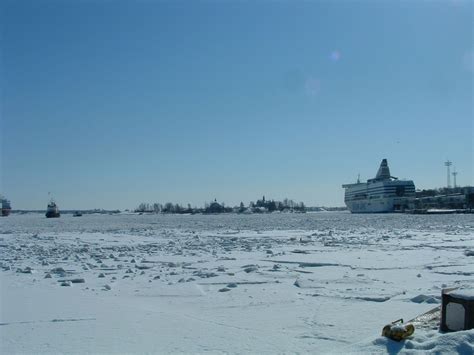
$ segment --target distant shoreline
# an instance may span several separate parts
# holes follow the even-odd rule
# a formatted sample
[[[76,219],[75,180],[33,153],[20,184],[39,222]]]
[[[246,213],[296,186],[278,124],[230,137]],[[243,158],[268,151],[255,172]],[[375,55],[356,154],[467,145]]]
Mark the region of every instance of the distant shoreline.
[[[212,213],[199,212],[195,213],[178,213],[158,212],[148,211],[138,212],[132,211],[110,210],[94,210],[84,209],[86,210],[79,209],[65,210],[61,210],[61,214],[73,214],[77,212],[84,214],[115,214],[138,215],[179,215],[204,214],[202,215],[211,214],[234,214],[238,215],[253,214],[296,214],[309,213],[332,212],[339,212],[348,211],[347,207],[331,207],[327,208],[317,207],[308,207],[305,212],[295,211],[285,211],[281,212],[279,211],[255,213],[257,212],[247,213],[242,213],[231,211],[232,212]],[[12,210],[10,214],[25,214],[36,213],[41,214],[45,213],[45,210]]]

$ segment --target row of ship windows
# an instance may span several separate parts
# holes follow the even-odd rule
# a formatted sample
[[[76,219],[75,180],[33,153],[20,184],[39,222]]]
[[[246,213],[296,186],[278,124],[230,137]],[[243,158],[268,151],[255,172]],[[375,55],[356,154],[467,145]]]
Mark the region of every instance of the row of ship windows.
[[[353,196],[374,196],[391,195],[395,194],[396,196],[397,192],[395,191],[380,191],[382,192],[374,193],[369,193],[371,194],[363,193],[347,193],[344,195],[348,197]],[[404,191],[404,194],[407,195],[412,194],[412,196],[415,192],[416,191],[412,191],[408,190],[409,191]]]
[[[362,186],[356,190],[360,190],[359,191],[363,190],[368,190],[387,189],[395,189],[398,187],[403,187],[407,189],[415,188],[415,185],[392,185],[390,186],[376,186],[372,187],[366,186]]]
[[[406,185],[384,185],[371,187],[369,186],[363,186],[357,189],[359,191],[367,189],[367,190],[380,189],[394,188],[401,187],[409,188],[413,188],[415,187],[414,184],[410,184]],[[354,189],[356,189],[355,187]]]
[[[365,195],[346,196],[345,199],[347,201],[355,200],[370,199],[388,198],[391,197],[407,197],[406,193],[404,196],[398,196],[395,194],[383,194],[385,195],[372,196],[368,197]]]
[[[372,191],[381,190],[392,189],[396,189],[401,187],[407,189],[415,189],[415,186],[413,185],[400,185],[398,186],[381,186],[377,187],[369,188],[353,189],[356,191]]]
[[[361,193],[368,194],[387,193],[392,193],[396,192],[397,189],[395,188],[389,188],[385,189],[381,189],[376,191],[363,191],[346,192],[346,196],[361,194]],[[405,188],[405,193],[414,193],[416,189],[412,188]]]

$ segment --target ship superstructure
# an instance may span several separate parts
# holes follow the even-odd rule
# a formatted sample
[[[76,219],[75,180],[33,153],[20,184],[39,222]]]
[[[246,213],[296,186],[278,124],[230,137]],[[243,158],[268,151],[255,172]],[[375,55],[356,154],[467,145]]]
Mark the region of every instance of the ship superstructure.
[[[402,211],[408,208],[409,203],[415,198],[415,186],[412,180],[399,180],[398,178],[391,176],[387,161],[387,159],[383,159],[380,165],[379,169],[375,178],[367,180],[367,183],[361,183],[358,179],[357,183],[341,185],[345,190],[345,204],[352,213],[369,213],[392,212]]]

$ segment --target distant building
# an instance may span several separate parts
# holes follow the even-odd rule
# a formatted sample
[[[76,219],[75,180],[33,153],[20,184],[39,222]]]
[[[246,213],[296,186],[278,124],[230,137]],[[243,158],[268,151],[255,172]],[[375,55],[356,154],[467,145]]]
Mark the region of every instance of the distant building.
[[[205,209],[205,213],[221,213],[226,212],[226,210],[224,206],[218,203],[216,199]]]
[[[444,193],[434,190],[425,190],[416,194],[420,197],[416,198],[414,202],[414,208],[419,209],[470,209],[474,208],[474,187],[463,187],[465,188],[445,189]]]

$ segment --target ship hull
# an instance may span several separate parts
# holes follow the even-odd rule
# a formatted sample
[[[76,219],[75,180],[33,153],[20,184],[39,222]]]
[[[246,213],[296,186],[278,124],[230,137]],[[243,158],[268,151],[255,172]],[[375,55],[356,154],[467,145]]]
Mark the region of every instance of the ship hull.
[[[375,201],[368,199],[353,201],[346,201],[346,205],[351,213],[381,213],[402,212],[407,209],[410,202],[408,199],[394,198],[388,198],[384,199],[379,199]]]
[[[47,217],[45,218],[56,218],[60,217],[60,213],[58,208],[56,204],[52,198],[51,200],[47,207],[45,216]]]
[[[1,212],[1,216],[4,217],[9,216],[11,211],[10,209],[2,209]]]

